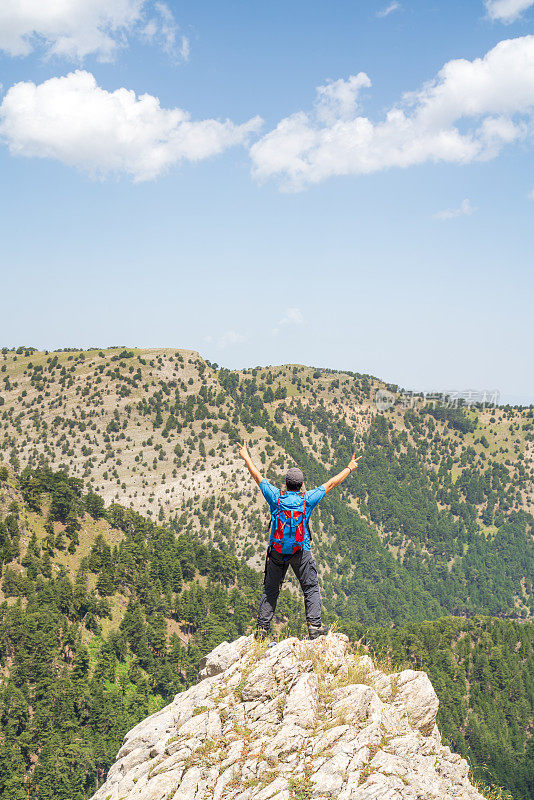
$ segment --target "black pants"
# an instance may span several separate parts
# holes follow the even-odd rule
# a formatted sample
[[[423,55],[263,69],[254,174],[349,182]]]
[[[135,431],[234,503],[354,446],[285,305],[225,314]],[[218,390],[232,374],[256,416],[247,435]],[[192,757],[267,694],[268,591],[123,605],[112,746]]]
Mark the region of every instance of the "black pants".
[[[316,567],[311,551],[301,551],[285,560],[275,551],[270,548],[267,554],[265,570],[264,590],[261,598],[257,624],[261,627],[268,628],[274,614],[279,594],[289,565],[290,565],[301,586],[304,595],[306,619],[311,624],[315,626],[321,626],[321,600]]]

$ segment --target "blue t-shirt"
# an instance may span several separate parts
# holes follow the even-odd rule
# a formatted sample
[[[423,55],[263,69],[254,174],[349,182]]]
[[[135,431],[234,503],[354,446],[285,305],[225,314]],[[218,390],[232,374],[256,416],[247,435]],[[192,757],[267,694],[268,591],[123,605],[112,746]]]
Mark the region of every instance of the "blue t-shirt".
[[[309,519],[313,510],[326,494],[324,486],[319,487],[305,492],[306,509],[305,522],[305,536],[303,544],[303,550],[309,551],[311,548],[310,536],[308,526]],[[272,524],[271,525],[271,537],[272,539],[276,526],[276,516],[278,500],[280,496],[280,490],[264,478],[260,484],[260,488],[264,496],[270,507]],[[291,507],[291,500],[294,498],[295,507],[299,507],[301,503],[300,493],[296,491],[288,491],[285,499],[287,504]]]

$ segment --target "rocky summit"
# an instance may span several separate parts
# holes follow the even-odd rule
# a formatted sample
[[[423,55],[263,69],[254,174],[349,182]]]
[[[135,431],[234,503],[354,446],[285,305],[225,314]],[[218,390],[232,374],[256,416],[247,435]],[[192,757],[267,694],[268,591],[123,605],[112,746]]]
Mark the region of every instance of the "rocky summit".
[[[443,744],[436,723],[438,700],[427,674],[409,669],[390,674],[375,668],[369,655],[353,654],[346,635],[331,633],[312,642],[290,638],[268,646],[245,636],[230,644],[224,642],[202,661],[198,684],[176,696],[173,702],[132,729],[127,735],[107,778],[92,800],[315,800],[442,800],[449,798],[484,800],[468,779],[468,763]]]

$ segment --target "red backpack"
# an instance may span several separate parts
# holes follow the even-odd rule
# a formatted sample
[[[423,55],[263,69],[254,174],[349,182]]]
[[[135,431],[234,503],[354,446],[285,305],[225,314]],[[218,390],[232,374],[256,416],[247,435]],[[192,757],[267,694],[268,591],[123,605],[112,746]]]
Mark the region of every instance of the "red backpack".
[[[278,501],[275,516],[276,524],[271,531],[270,544],[276,552],[282,555],[292,555],[302,550],[305,537],[306,500],[304,492],[299,493],[300,502],[299,506],[288,504],[288,491],[281,491]],[[294,498],[294,492],[290,495]]]

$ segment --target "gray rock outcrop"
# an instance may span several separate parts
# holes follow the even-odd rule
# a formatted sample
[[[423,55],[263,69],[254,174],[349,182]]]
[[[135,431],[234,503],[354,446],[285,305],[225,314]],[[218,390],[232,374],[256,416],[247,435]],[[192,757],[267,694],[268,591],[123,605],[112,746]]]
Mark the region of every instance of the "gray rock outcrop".
[[[295,798],[351,800],[485,800],[468,780],[468,764],[443,744],[435,721],[439,702],[426,673],[409,670],[389,675],[375,669],[370,657],[351,654],[347,636],[331,633],[312,642],[288,639],[269,647],[246,637],[219,646],[201,662],[200,683],[180,694],[166,707],[129,731],[104,784],[92,800],[291,800]]]

